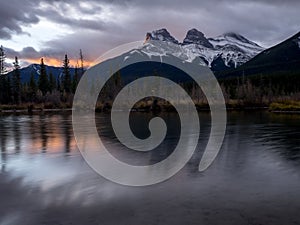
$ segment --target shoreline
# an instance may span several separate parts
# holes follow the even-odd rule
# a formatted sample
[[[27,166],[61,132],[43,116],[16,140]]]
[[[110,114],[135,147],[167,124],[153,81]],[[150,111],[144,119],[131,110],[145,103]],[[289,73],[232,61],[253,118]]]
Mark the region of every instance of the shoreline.
[[[54,108],[56,109],[34,109],[30,112],[29,111],[28,109],[11,110],[0,110],[0,113],[30,113],[33,112],[31,113],[42,112],[57,112],[72,111],[72,108],[62,108],[64,109],[58,108]]]
[[[300,111],[288,111],[274,110],[269,110],[269,112],[277,114],[300,114]]]
[[[271,111],[269,107],[236,107],[238,108],[232,107],[227,107],[226,111],[229,112],[243,112],[260,111],[264,111],[276,114],[300,114],[300,110],[294,110],[296,111],[290,110],[272,110]],[[5,114],[18,113],[31,114],[47,112],[72,112],[73,108],[55,108],[53,109],[34,109],[30,111],[27,109],[23,109],[13,110],[15,109],[7,110],[0,110],[0,115],[1,113]],[[160,112],[164,113],[177,112],[174,110],[168,110],[162,109],[158,111],[149,109],[139,108],[133,108],[132,107],[131,112],[150,113],[160,113]],[[210,111],[209,107],[206,107],[202,108],[197,108],[198,113],[199,112],[208,112]],[[110,110],[99,110],[95,109],[96,114],[97,113],[108,113],[112,111]]]

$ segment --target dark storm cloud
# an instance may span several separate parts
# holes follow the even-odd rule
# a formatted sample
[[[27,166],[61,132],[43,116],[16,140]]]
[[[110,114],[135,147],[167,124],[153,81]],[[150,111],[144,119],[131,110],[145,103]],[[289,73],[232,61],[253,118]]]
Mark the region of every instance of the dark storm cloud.
[[[175,30],[175,35],[179,35],[181,39],[184,32],[190,27],[195,27],[202,30],[210,35],[213,35],[231,30],[244,33],[252,38],[259,40],[261,38],[268,44],[273,41],[277,41],[284,36],[291,33],[299,28],[300,20],[298,14],[298,10],[300,6],[300,1],[296,0],[290,0],[286,1],[278,0],[212,0],[208,1],[194,0],[189,1],[175,0],[152,0],[147,1],[133,0],[118,1],[106,0],[102,1],[94,0],[79,1],[79,0],[66,1],[60,0],[32,0],[34,1],[26,0],[22,1],[16,0],[2,1],[0,11],[0,38],[6,39],[15,33],[19,34],[23,32],[22,25],[29,25],[39,22],[38,16],[57,23],[67,25],[75,29],[81,29],[104,30],[109,26],[114,26],[113,24],[97,20],[73,17],[75,16],[68,13],[68,9],[72,7],[79,12],[90,15],[101,14],[102,10],[102,5],[109,5],[116,17],[121,14],[129,13],[130,10],[135,9],[134,14],[130,14],[131,18],[131,24],[125,24],[129,21],[117,21],[119,26],[132,26],[136,29],[131,31],[135,34],[145,28],[159,27],[166,23],[165,27],[171,23],[170,29]],[[265,35],[274,35],[275,32],[283,34],[278,37],[271,38],[261,37],[265,30]],[[41,2],[45,7],[40,8]],[[89,6],[92,7],[85,7],[82,3]]]
[[[20,58],[20,57],[25,58],[37,58],[41,57],[40,52],[36,51],[33,47],[25,47],[20,51],[16,51],[10,48],[5,48],[5,51],[8,58],[14,58],[16,56]]]
[[[10,39],[13,33],[14,34],[22,34],[23,32],[22,26],[27,25],[38,23],[39,21],[38,17],[37,17],[34,12],[35,10],[35,6],[34,2],[36,1],[25,0],[21,1],[17,0],[13,0],[7,1],[1,0],[0,15],[0,38],[3,39]]]
[[[130,0],[130,5],[139,9],[135,15],[141,27],[148,27],[151,22],[160,26],[164,23],[167,28],[180,39],[183,38],[187,29],[194,27],[202,31],[208,36],[215,36],[230,31],[238,32],[255,41],[265,46],[270,46],[284,39],[300,30],[300,19],[299,15],[300,1],[296,0],[287,1],[275,0],[221,0],[199,1],[200,0],[184,1],[177,0],[169,1],[161,1],[157,0],[147,1]]]
[[[44,7],[38,9],[37,12],[40,17],[43,17],[50,21],[63,25],[67,25],[73,29],[85,29],[100,30],[104,30],[106,25],[104,22],[98,19],[86,19],[77,15],[76,13],[80,13],[84,15],[89,16],[98,15],[102,13],[102,7],[96,3],[98,1],[78,1],[55,1],[50,4],[44,4]],[[83,2],[86,5],[82,5]],[[72,12],[69,10],[73,10]]]
[[[195,0],[188,1],[176,0],[151,0],[146,1],[136,0],[115,1],[109,0],[100,1],[96,0],[72,0],[67,1],[59,0],[40,0],[26,1],[12,0],[1,3],[0,16],[0,39],[10,38],[12,34],[24,32],[22,26],[36,23],[42,18],[70,28],[73,33],[58,37],[50,41],[39,43],[42,47],[40,51],[28,48],[23,49],[19,54],[34,56],[39,55],[60,58],[65,52],[76,55],[81,47],[90,61],[95,59],[105,51],[124,43],[143,39],[146,32],[165,27],[180,41],[182,41],[188,29],[196,28],[204,33],[208,37],[213,37],[231,31],[239,33],[264,46],[269,47],[300,31],[300,19],[299,14],[300,0],[290,0],[286,1],[278,0]],[[110,15],[106,16],[107,9],[110,11]]]
[[[20,62],[22,66],[26,66],[28,64],[33,61],[37,62],[41,59],[40,58],[44,57],[52,59],[58,59],[62,61],[62,60],[64,56],[67,52],[65,50],[56,48],[44,48],[40,50],[39,51],[32,47],[28,46],[19,51],[15,51],[14,49],[9,48],[5,48],[5,51],[7,58],[13,59],[18,56]],[[12,67],[12,65],[14,64],[7,64],[10,65],[6,67]],[[71,55],[73,56],[75,57],[75,55]]]
[[[74,18],[60,14],[58,11],[51,9],[49,9],[38,12],[40,13],[39,15],[44,17],[53,22],[60,24],[64,24],[76,29],[76,28],[83,29],[102,30],[105,28],[105,23],[102,21],[96,20],[92,20],[80,18],[79,19],[75,18]]]
[[[111,48],[120,44],[125,43],[132,41],[132,37],[127,37],[121,34],[129,31],[125,31],[121,32],[122,28],[119,28],[117,32],[101,32],[91,31],[81,32],[79,31],[72,34],[67,35],[62,38],[46,42],[47,49],[43,49],[41,52],[45,55],[52,57],[61,57],[64,53],[68,53],[69,56],[73,58],[78,58],[79,53],[79,49],[83,49],[82,50],[85,56],[85,60],[89,61],[93,61],[106,51],[110,50]],[[134,40],[139,40],[143,38],[143,35],[139,35],[142,37]]]
[[[77,10],[82,13],[91,15],[99,13],[101,10],[101,6],[97,5],[97,1],[87,1],[88,5],[89,3],[93,3],[92,8],[87,8],[80,5],[80,1],[75,0],[73,1],[49,0],[45,1],[41,0],[13,0],[7,1],[1,0],[0,15],[0,39],[9,39],[15,34],[24,34],[22,27],[31,25],[40,22],[39,17],[43,17],[48,20],[78,28],[91,29],[103,29],[104,23],[100,21],[94,20],[89,20],[82,18],[75,18],[69,17],[73,15],[64,15],[59,12],[59,8],[63,13],[71,6]],[[47,6],[49,6],[42,9],[40,7],[41,3]],[[52,6],[56,6],[56,9]]]
[[[79,35],[83,38],[80,43],[84,42],[88,45],[93,45],[88,39],[96,39],[104,43],[106,48],[111,43],[117,44],[124,43],[125,39],[133,41],[144,38],[144,34],[149,31],[163,27],[166,27],[177,39],[182,40],[185,35],[187,30],[194,27],[202,31],[209,37],[219,35],[223,33],[231,31],[239,33],[267,47],[279,42],[292,35],[300,29],[300,19],[298,10],[300,7],[300,1],[296,0],[287,1],[273,0],[216,0],[204,1],[194,0],[190,1],[172,0],[154,0],[148,1],[128,0],[126,1],[101,1],[101,4],[105,4],[111,7],[113,13],[117,19],[119,15],[130,15],[124,19],[120,19],[110,23],[94,20],[86,20],[83,18],[70,19],[67,15],[62,15],[57,12],[45,11],[44,17],[61,24],[69,25],[70,27],[84,29],[90,29],[100,32],[93,34],[94,38],[86,37],[86,35]],[[101,13],[101,6],[96,7],[99,1],[89,0],[83,2],[94,6],[87,10],[96,13]],[[75,0],[71,5],[81,12],[85,10],[80,4],[81,1]],[[69,34],[61,40],[53,40],[59,42],[65,41],[75,42]],[[60,1],[56,4],[61,8],[68,7],[67,3]],[[119,33],[124,38],[121,38],[115,33]],[[91,46],[88,49],[94,48]]]

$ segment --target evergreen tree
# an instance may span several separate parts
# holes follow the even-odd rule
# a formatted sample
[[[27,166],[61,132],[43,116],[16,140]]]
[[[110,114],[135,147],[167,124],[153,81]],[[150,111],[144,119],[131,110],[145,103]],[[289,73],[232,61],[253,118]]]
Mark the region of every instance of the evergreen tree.
[[[2,45],[1,44],[0,51],[0,75],[3,75],[7,72],[5,66],[5,59],[6,57],[4,49]]]
[[[81,48],[80,50],[80,75],[79,77],[80,79],[83,74],[84,72],[84,59],[83,54]]]
[[[20,70],[19,70],[20,68],[18,60],[18,59],[17,55],[15,58],[15,62],[12,64],[14,64],[13,79],[12,89],[13,95],[14,104],[19,104],[21,100],[21,83]]]
[[[78,83],[79,79],[78,69],[78,65],[76,65],[74,73],[74,75],[72,83],[72,92],[75,93]]]
[[[2,96],[1,103],[3,104],[7,104],[11,102],[11,82],[9,76],[1,76],[1,81],[3,89],[1,90],[2,92]]]
[[[53,75],[52,70],[49,75],[49,90],[51,94],[56,88],[56,81]]]
[[[29,101],[28,96],[29,98],[29,88],[28,83],[27,83],[22,84],[21,82],[21,94],[20,98],[21,96],[21,101],[19,102],[27,102]]]
[[[5,52],[3,46],[1,46],[0,49],[0,100],[1,104],[5,104],[8,103],[11,95],[10,94],[10,84],[9,86],[7,82],[9,81],[9,80],[7,76],[5,76],[6,71],[5,66],[5,59],[6,57]]]
[[[58,77],[56,81],[56,90],[60,92],[62,92],[61,81],[59,77]]]
[[[46,71],[46,69],[43,58],[41,58],[40,70],[40,74],[38,82],[38,87],[41,92],[42,92],[43,96],[46,95],[46,94],[49,89],[49,83]]]
[[[64,89],[66,93],[70,93],[71,91],[71,78],[69,66],[69,60],[67,55],[66,53],[65,58],[63,62],[63,89]]]
[[[6,77],[4,76],[0,76],[0,103],[3,104],[5,99],[5,87],[6,89],[5,85],[5,81]]]
[[[34,101],[36,96],[37,88],[37,86],[35,80],[34,75],[32,72],[31,75],[29,85],[29,93],[31,101]]]

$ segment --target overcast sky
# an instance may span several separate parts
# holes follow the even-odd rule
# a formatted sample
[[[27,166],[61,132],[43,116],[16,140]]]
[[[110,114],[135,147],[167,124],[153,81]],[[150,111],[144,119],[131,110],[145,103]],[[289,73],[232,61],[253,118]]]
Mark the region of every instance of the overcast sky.
[[[33,62],[38,62],[41,57],[45,57],[47,64],[60,65],[65,52],[72,58],[78,58],[80,48],[82,49],[87,61],[93,61],[106,51],[121,44],[144,39],[146,32],[165,27],[177,40],[182,41],[187,31],[192,28],[200,30],[208,37],[213,37],[228,32],[236,32],[265,47],[269,47],[300,31],[300,0],[194,0],[190,1],[176,0],[117,0],[113,1],[105,0],[46,0],[0,0],[1,4],[0,11],[0,45],[3,45],[9,58],[18,55],[23,65]]]

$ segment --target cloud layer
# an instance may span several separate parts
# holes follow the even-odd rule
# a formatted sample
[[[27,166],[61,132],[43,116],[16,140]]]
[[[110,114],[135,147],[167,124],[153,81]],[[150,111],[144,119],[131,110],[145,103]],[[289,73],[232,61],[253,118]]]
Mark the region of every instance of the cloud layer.
[[[196,28],[204,33],[209,37],[216,36],[226,32],[232,31],[240,33],[250,39],[266,47],[271,46],[287,38],[300,30],[300,19],[299,15],[300,1],[296,0],[283,1],[279,0],[212,0],[208,1],[200,0],[183,1],[179,0],[153,0],[149,1],[127,0],[106,1],[88,0],[84,1],[74,0],[70,1],[54,0],[11,0],[1,2],[0,15],[0,40],[13,40],[16,35],[30,35],[33,40],[36,34],[30,31],[30,27],[45,21],[57,25],[56,32],[61,34],[54,37],[50,40],[39,41],[33,46],[28,46],[24,43],[17,43],[23,50],[17,52],[6,45],[8,56],[18,55],[25,59],[34,59],[42,56],[59,59],[67,52],[73,57],[77,57],[80,47],[84,51],[87,60],[92,61],[107,50],[124,43],[143,39],[146,32],[164,27],[179,40],[183,39],[188,29]]]

